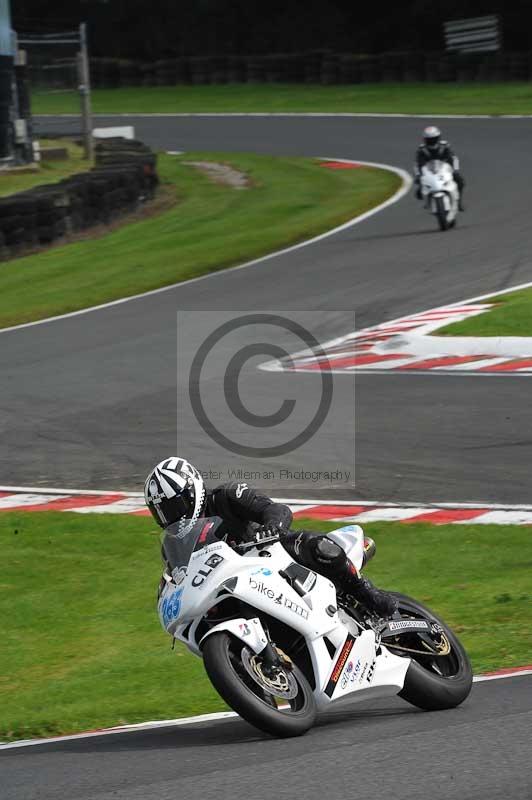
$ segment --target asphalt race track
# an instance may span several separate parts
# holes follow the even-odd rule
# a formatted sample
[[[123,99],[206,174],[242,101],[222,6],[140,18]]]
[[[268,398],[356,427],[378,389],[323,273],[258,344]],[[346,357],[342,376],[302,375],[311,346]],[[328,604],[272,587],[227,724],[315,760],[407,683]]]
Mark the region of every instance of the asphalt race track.
[[[316,244],[239,271],[221,273],[176,289],[83,315],[0,334],[0,369],[2,374],[0,484],[138,490],[152,463],[174,450],[176,441],[175,316],[177,309],[281,310],[310,309],[326,312],[321,331],[326,338],[349,332],[338,327],[344,311],[356,311],[358,328],[532,280],[532,228],[530,221],[532,158],[532,120],[442,120],[443,131],[461,154],[467,185],[466,209],[456,230],[441,235],[411,195],[363,223]],[[396,698],[373,704],[335,706],[305,738],[276,742],[235,720],[32,747],[1,752],[0,798],[8,800],[122,800],[237,797],[364,798],[472,800],[531,800],[532,768],[530,759],[531,679],[525,676],[476,684],[468,701],[455,711],[422,713]],[[526,378],[392,375],[358,376],[356,390],[357,489],[285,482],[273,487],[279,495],[317,498],[434,501],[529,502],[532,443],[530,384]],[[351,158],[383,162],[408,169],[423,120],[315,117],[230,118],[131,118],[138,136],[156,148],[257,152]],[[312,376],[261,375],[247,371],[241,379],[266,409],[288,380],[298,381],[302,396]],[[212,458],[212,445],[192,435],[180,437],[180,451],[201,465]],[[338,463],[352,463],[352,447],[339,435],[333,442]],[[351,390],[346,383],[337,390],[349,413]],[[307,469],[319,467],[323,452],[310,452]]]
[[[2,371],[0,479],[3,484],[137,490],[150,466],[176,448],[175,314],[177,309],[281,310],[316,309],[327,312],[324,338],[349,332],[338,325],[336,312],[355,311],[358,328],[532,280],[530,202],[532,120],[492,119],[442,120],[443,131],[459,152],[467,182],[466,209],[456,230],[441,234],[411,195],[363,223],[316,244],[239,271],[224,273],[162,293],[85,315],[1,334],[0,367]],[[268,489],[283,496],[378,499],[388,501],[486,501],[502,503],[527,503],[532,452],[530,385],[525,377],[365,375],[356,378],[356,492],[347,484],[320,486],[299,481],[274,482]],[[413,119],[258,117],[130,118],[138,136],[156,148],[221,150],[357,158],[410,168],[413,149],[426,120]],[[343,426],[353,427],[352,379],[343,376],[336,384],[345,410],[329,446],[337,464],[353,464],[353,445]],[[179,436],[179,449],[201,465],[226,468],[229,458],[194,430]],[[243,379],[256,388],[254,400],[268,408],[293,375],[264,380],[253,368]],[[317,470],[323,465],[322,448],[306,449],[304,466],[299,454],[282,459],[283,465]],[[45,128],[65,127],[65,121],[46,120]],[[118,121],[99,117],[98,125]],[[296,376],[302,388],[309,376]],[[250,468],[244,458],[237,465]]]
[[[424,713],[396,698],[358,705],[340,704],[321,716],[316,727],[300,739],[276,740],[263,736],[238,718],[173,728],[92,738],[0,752],[0,797],[4,800],[170,800],[220,800],[228,798],[294,798],[344,800],[363,798],[410,800],[530,800],[532,785],[532,764],[530,758],[530,733],[532,718],[530,675],[474,685],[471,697],[458,710]]]

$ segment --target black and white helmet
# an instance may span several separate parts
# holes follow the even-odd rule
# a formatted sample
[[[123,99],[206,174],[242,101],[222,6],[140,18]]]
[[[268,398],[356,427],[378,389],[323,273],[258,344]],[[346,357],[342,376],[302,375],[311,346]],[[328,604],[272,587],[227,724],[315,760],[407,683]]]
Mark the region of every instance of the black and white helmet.
[[[425,146],[430,150],[436,149],[440,142],[441,138],[441,132],[439,128],[435,126],[429,126],[424,129],[423,134]]]
[[[164,528],[173,523],[180,522],[180,534],[184,536],[204,511],[206,503],[206,493],[204,483],[201,475],[195,467],[187,461],[178,457],[170,457],[157,464],[147,477],[144,489],[145,501],[157,524]]]

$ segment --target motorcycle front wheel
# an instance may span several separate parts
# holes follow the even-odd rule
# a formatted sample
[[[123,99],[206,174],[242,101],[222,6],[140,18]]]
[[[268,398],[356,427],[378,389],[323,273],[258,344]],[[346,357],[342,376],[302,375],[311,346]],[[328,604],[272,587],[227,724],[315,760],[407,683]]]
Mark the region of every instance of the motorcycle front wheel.
[[[445,231],[448,227],[447,216],[447,212],[445,208],[444,202],[442,197],[435,198],[436,204],[436,216],[438,221],[439,227],[441,231]]]
[[[419,635],[414,634],[406,641],[404,636],[397,637],[396,646],[388,641],[383,642],[394,654],[411,657],[411,662],[407,671],[403,688],[399,694],[403,699],[416,706],[425,710],[441,710],[456,707],[466,699],[471,690],[473,676],[470,661],[464,648],[458,638],[447,625],[428,608],[414,599],[398,593],[393,593],[399,602],[399,614],[409,619],[413,618],[427,619],[437,623],[441,629],[439,653],[423,652],[426,648]]]
[[[273,678],[262,672],[260,654],[256,654],[239,639],[223,631],[211,635],[204,641],[203,656],[206,672],[214,687],[227,704],[249,723],[263,731],[277,737],[293,737],[304,733],[314,724],[317,710],[311,687],[302,672],[294,665],[289,669],[284,667]]]

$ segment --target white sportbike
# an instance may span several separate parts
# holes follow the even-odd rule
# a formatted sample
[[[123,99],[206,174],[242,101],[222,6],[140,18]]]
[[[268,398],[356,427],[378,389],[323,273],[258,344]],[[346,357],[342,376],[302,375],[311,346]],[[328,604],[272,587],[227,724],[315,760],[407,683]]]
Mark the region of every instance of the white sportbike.
[[[163,556],[168,565],[161,580],[158,607],[161,626],[203,660],[208,677],[221,696],[243,719],[274,736],[299,736],[312,726],[317,712],[342,699],[360,700],[397,694],[418,707],[431,710],[451,708],[462,702],[470,692],[472,677],[470,663],[462,645],[442,620],[418,602],[395,592],[399,609],[390,620],[377,619],[349,597],[341,595],[328,579],[294,562],[277,537],[231,547],[215,535],[223,520],[213,517],[199,520],[182,536],[176,523],[163,533]],[[361,569],[367,557],[367,544],[360,526],[350,525],[327,534],[343,548],[356,567]]]
[[[431,160],[421,168],[420,184],[422,196],[425,202],[425,206],[437,219],[440,230],[445,230],[455,226],[458,212],[459,196],[458,187],[454,179],[452,167],[446,162],[439,160]]]

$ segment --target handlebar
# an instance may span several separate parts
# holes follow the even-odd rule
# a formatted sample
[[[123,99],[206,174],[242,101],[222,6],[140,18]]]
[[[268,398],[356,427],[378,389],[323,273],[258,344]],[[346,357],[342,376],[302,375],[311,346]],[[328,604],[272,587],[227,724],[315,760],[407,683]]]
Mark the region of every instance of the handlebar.
[[[276,535],[269,537],[262,538],[257,541],[246,542],[236,545],[233,549],[238,553],[242,554],[254,548],[259,548],[265,545],[272,544],[280,541],[280,537],[277,533]]]

